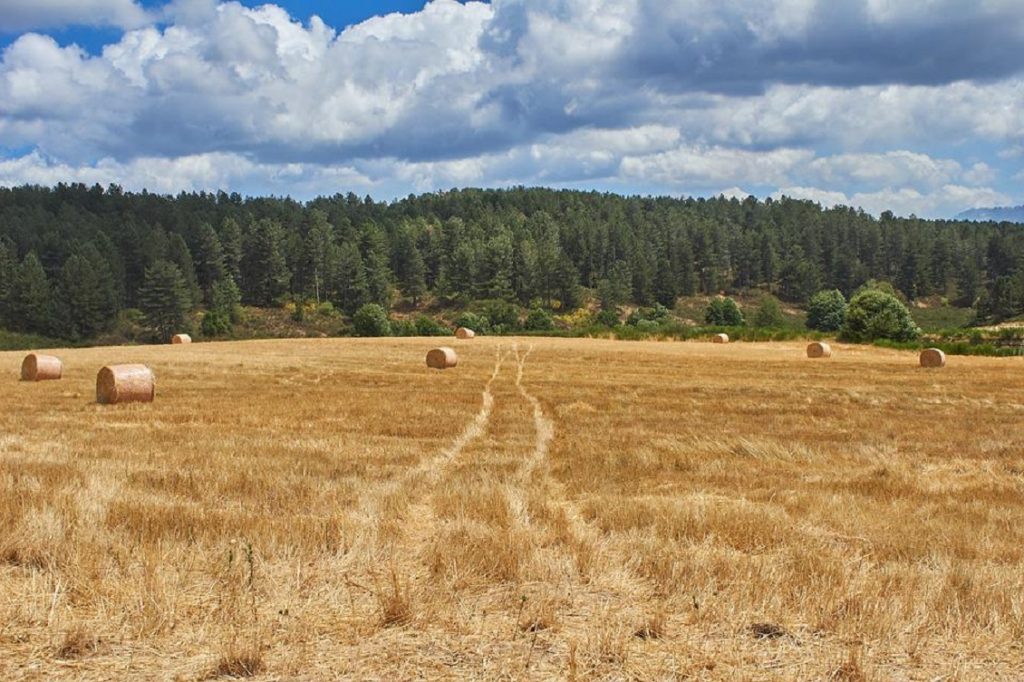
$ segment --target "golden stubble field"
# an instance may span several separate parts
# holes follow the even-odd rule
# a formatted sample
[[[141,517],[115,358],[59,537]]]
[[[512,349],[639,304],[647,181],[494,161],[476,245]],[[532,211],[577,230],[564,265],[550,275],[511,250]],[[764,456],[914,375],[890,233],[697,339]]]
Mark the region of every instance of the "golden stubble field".
[[[1024,676],[1024,359],[953,358],[944,370],[920,370],[914,354],[840,345],[831,360],[807,360],[800,343],[714,345],[542,339],[481,338],[457,343],[459,368],[438,373],[423,366],[431,340],[309,340],[65,350],[65,379],[32,385],[17,381],[22,353],[0,353],[0,679],[196,679],[253,674],[262,679],[515,679],[1012,680]],[[95,371],[110,362],[144,362],[158,374],[157,402],[149,405],[96,406]]]

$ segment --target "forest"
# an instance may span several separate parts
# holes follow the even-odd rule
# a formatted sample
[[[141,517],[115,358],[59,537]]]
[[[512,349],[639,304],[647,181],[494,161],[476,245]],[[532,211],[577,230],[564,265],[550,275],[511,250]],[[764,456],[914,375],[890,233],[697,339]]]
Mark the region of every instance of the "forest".
[[[787,199],[661,198],[535,188],[453,190],[379,202],[350,193],[303,201],[222,193],[182,193],[176,196],[126,192],[117,186],[64,185],[0,188],[0,329],[82,342],[101,337],[127,316],[148,327],[155,341],[201,317],[203,334],[228,333],[240,305],[272,308],[307,301],[350,317],[366,303],[410,311],[459,310],[477,300],[501,301],[525,308],[570,311],[582,305],[617,311],[624,305],[672,307],[680,296],[766,292],[799,307],[818,291],[837,289],[847,296],[870,279],[890,282],[909,301],[933,296],[976,311],[977,322],[997,322],[1024,314],[1024,226],[1009,223],[927,220],[883,214],[878,218],[849,207],[825,209],[814,203]]]

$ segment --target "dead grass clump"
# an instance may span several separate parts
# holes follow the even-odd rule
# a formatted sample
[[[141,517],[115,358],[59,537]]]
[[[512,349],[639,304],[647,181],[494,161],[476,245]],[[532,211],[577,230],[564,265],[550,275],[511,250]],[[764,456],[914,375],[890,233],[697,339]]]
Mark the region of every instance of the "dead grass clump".
[[[752,623],[749,629],[751,633],[756,639],[763,640],[779,639],[788,635],[787,630],[777,624],[765,622]]]
[[[647,640],[663,639],[666,635],[667,617],[664,609],[660,609],[644,621],[644,622],[634,633],[634,637]]]
[[[482,581],[511,582],[518,580],[524,567],[528,565],[533,555],[533,546],[525,532],[514,529],[493,528],[479,523],[458,520],[437,534],[427,551],[426,562],[431,574],[447,580],[457,587],[465,586]]]
[[[392,567],[389,573],[389,578],[385,586],[377,584],[374,590],[374,595],[377,605],[380,627],[388,627],[402,626],[411,622],[413,616],[412,591],[408,582],[403,583],[399,578],[396,569]]]
[[[223,677],[244,678],[253,677],[265,671],[266,664],[262,654],[258,649],[249,647],[245,648],[232,648],[220,657],[209,674],[208,679]]]
[[[848,655],[847,660],[836,668],[830,671],[826,679],[830,682],[865,682],[869,679],[860,662],[860,655],[856,648],[850,648]]]
[[[96,651],[100,640],[80,625],[65,633],[55,652],[55,657],[64,660],[80,658]]]

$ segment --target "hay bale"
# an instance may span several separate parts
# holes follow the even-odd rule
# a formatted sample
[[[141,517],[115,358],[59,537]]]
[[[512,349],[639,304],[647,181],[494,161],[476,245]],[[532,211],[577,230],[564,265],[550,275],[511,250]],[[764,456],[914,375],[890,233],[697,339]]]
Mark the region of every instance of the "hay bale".
[[[155,397],[155,378],[153,373],[147,366],[139,364],[107,365],[98,372],[96,386],[97,402],[101,404],[115,404],[129,402],[152,402]]]
[[[461,339],[471,339],[475,337],[475,333],[473,330],[463,327],[461,327],[456,330],[455,334],[456,338]]]
[[[31,381],[58,380],[62,378],[62,361],[58,358],[54,356],[32,353],[24,358],[21,369],[21,381]]]
[[[445,369],[455,367],[458,361],[455,351],[449,347],[439,347],[429,351],[426,356],[426,363],[429,368],[440,369]]]
[[[938,368],[945,367],[946,363],[946,356],[944,352],[939,349],[932,348],[921,351],[919,360],[921,367],[932,368]]]
[[[712,338],[712,342],[716,344],[725,344],[729,343],[729,336],[724,333],[715,334]]]
[[[808,345],[806,351],[807,357],[815,359],[820,358],[827,358],[831,357],[832,351],[830,345],[824,342],[813,342]]]
[[[180,344],[189,344],[193,342],[189,334],[175,334],[171,339],[171,344],[177,345]]]

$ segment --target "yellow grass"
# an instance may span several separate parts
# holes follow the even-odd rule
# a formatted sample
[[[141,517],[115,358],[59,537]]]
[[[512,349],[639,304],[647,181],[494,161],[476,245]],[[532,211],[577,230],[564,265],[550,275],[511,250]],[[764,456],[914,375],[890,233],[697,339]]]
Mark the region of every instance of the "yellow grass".
[[[422,363],[430,342],[424,339],[281,341],[66,350],[63,382],[19,383],[20,354],[0,353],[0,679],[199,679],[250,675],[260,679],[750,679],[755,680],[1022,679],[1024,662],[1024,364],[1020,359],[953,358],[942,372],[920,369],[916,354],[840,345],[829,362],[807,360],[804,344],[623,343],[599,340],[481,339],[460,348],[459,368],[436,373]],[[108,362],[145,362],[159,378],[156,403],[101,407],[93,401],[95,371]]]

